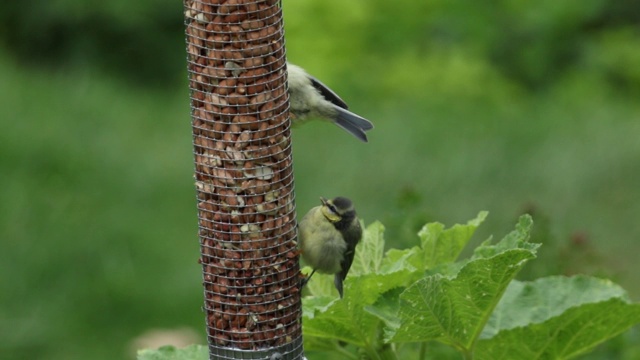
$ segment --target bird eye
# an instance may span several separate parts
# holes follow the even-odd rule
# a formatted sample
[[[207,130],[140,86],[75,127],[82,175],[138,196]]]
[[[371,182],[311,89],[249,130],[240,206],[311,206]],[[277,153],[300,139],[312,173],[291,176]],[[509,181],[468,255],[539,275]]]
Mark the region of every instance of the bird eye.
[[[336,208],[333,204],[327,204],[328,207],[331,212],[335,214],[338,214],[338,212]]]

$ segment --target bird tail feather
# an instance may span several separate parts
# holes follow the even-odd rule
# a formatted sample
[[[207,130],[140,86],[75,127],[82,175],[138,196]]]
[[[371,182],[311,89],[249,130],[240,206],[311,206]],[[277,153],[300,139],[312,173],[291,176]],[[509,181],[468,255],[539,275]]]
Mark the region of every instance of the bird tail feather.
[[[373,124],[366,119],[343,108],[336,107],[338,114],[336,118],[336,124],[359,139],[364,142],[368,142],[365,132],[373,128]]]
[[[343,299],[343,279],[344,279],[341,272],[334,274],[334,284],[339,293],[341,299],[342,297]]]

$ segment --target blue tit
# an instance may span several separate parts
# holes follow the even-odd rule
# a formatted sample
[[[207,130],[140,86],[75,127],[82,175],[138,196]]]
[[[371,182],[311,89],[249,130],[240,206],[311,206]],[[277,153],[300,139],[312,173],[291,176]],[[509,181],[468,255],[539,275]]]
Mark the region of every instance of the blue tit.
[[[316,271],[320,273],[334,274],[334,284],[342,299],[343,295],[343,283],[353,262],[356,246],[362,237],[362,229],[353,204],[350,200],[344,197],[337,197],[330,200],[320,198],[323,205],[312,208],[303,218],[299,224],[299,233],[300,247],[302,258],[313,270],[305,282],[306,283]]]
[[[333,91],[321,82],[308,74],[303,69],[298,66],[289,63],[287,64],[288,74],[288,88],[290,104],[290,110],[294,123],[299,123],[310,118],[315,118],[325,120],[333,123],[342,128],[363,142],[367,142],[367,137],[365,132],[373,128],[373,124],[366,119],[356,114],[349,111],[346,103]]]

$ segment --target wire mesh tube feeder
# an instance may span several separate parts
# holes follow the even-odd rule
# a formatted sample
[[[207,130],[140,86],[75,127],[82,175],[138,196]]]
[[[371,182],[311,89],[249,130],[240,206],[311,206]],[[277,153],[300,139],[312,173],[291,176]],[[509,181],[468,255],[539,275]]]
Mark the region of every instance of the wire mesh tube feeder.
[[[300,296],[294,185],[291,151],[289,107],[286,76],[286,63],[281,3],[275,0],[184,0],[190,94],[199,224],[207,332],[211,359],[299,359],[303,358]]]

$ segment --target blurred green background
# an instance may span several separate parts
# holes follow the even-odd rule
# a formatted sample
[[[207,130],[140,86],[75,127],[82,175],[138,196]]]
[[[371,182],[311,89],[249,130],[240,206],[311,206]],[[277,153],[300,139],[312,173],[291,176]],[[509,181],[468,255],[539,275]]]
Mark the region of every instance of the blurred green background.
[[[481,210],[490,210],[490,217],[476,236],[476,241],[508,233],[519,213],[532,212],[536,223],[534,240],[547,243],[526,276],[582,272],[609,276],[629,290],[633,300],[640,300],[640,100],[640,5],[634,0],[527,1],[377,0],[284,0],[288,60],[300,65],[341,94],[354,111],[372,120],[376,125],[366,146],[328,123],[310,124],[294,129],[294,152],[298,213],[318,204],[318,196],[351,196],[365,222],[380,220],[387,226],[387,243],[393,247],[411,246],[421,225],[430,220],[450,225],[471,219]],[[130,359],[133,339],[153,328],[192,328],[204,340],[196,213],[182,2],[163,0],[84,2],[64,0],[29,1],[0,4],[0,239],[0,359]]]

